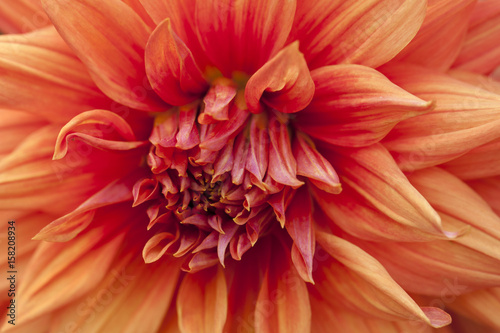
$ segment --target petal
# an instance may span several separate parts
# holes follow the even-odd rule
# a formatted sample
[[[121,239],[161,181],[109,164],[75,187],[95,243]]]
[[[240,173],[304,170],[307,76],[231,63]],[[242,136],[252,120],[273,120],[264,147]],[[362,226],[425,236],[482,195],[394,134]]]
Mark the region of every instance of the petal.
[[[290,254],[278,240],[275,240],[268,250],[269,261],[265,271],[263,280],[255,307],[255,326],[256,332],[269,333],[295,333],[310,332],[311,320],[311,312],[307,288],[305,283],[292,265],[289,259]]]
[[[134,175],[124,180],[119,179],[112,182],[90,197],[73,211],[65,215],[54,221],[42,229],[33,239],[56,242],[64,242],[70,240],[76,236],[88,226],[92,221],[95,209],[127,201],[133,200],[132,192],[132,188],[138,176]]]
[[[322,277],[318,277],[317,289],[326,299],[343,301],[348,307],[362,314],[390,320],[418,320],[436,328],[444,326],[451,322],[451,317],[443,311],[437,308],[421,309],[399,285],[394,281],[381,263],[360,248],[339,237],[319,230],[316,235],[318,241],[326,252],[336,260],[329,265],[325,263],[321,267]],[[321,288],[319,281],[324,282]]]
[[[427,1],[413,0],[408,1],[382,0],[372,0],[360,2],[355,0],[343,1],[339,0],[329,1],[324,0],[320,1],[299,1],[290,40],[299,40],[300,44],[310,68],[315,68],[326,65],[345,63],[355,63],[375,68],[387,62],[402,50],[416,34],[424,19]]]
[[[379,142],[398,122],[431,110],[432,104],[416,97],[396,86],[380,73],[370,68],[357,65],[338,65],[334,66],[323,67],[312,72],[312,76],[316,87],[314,98],[306,110],[297,114],[296,122],[298,127],[312,137],[337,145],[350,146],[364,146]]]
[[[274,57],[266,63],[254,74],[250,78],[247,83],[245,90],[245,98],[250,111],[254,113],[259,113],[264,110],[260,102],[283,113],[294,113],[303,109],[309,104],[313,97],[314,93],[314,83],[304,58],[303,54],[299,51],[297,42],[289,45],[282,50]]]
[[[102,107],[110,108],[111,101],[99,91],[88,75],[86,69],[79,60],[74,57],[54,29],[36,31],[26,35],[0,36],[0,108],[10,108],[29,112],[54,122],[63,122],[82,111]]]
[[[310,195],[305,187],[301,187],[296,192],[286,212],[286,221],[285,225],[288,233],[292,239],[294,243],[292,250],[292,261],[298,273],[304,281],[314,283],[312,275],[314,253],[316,244],[313,227],[312,212],[312,203]]]
[[[427,241],[432,239],[454,237],[458,233],[444,231],[439,216],[427,201],[410,183],[384,147],[379,144],[361,149],[347,149],[325,150],[324,155],[335,165],[343,184],[344,190],[340,195],[333,195],[313,188],[313,193],[317,201],[327,216],[344,230],[359,238],[377,241],[389,240],[404,241]]]
[[[267,129],[267,119],[258,115],[251,117],[250,123],[249,144],[249,152],[247,156],[245,168],[250,172],[253,184],[264,190],[264,186],[262,183],[268,167],[269,157],[269,137]]]
[[[244,0],[235,2],[227,0],[205,1],[196,1],[195,12],[195,23],[199,39],[205,52],[212,62],[226,77],[231,77],[232,71],[241,71],[248,74],[252,74],[279,51],[284,45],[293,23],[292,18],[295,12],[296,0]]]
[[[179,319],[179,325],[181,332],[206,333],[212,333],[222,332],[226,320],[227,312],[228,299],[226,280],[222,269],[213,267],[196,273],[187,274],[180,285],[177,297],[177,311]]]
[[[145,55],[145,60],[146,72],[150,83],[155,92],[166,102],[173,105],[180,105],[187,104],[198,98],[208,87],[207,83],[196,63],[191,52],[184,43],[172,30],[170,19],[167,18],[161,23],[156,28],[151,35],[146,46]]]
[[[298,132],[294,138],[293,147],[293,153],[297,163],[297,174],[303,176],[307,177],[310,182],[320,189],[333,194],[337,194],[341,192],[341,185],[338,176],[330,163],[315,149],[314,144],[307,136],[299,132]]]
[[[428,68],[434,68],[438,70],[448,70],[459,53],[467,31],[469,19],[472,10],[476,4],[477,0],[448,0],[444,1],[438,0],[429,0],[424,22],[414,39],[395,57],[394,61],[404,61],[422,65]]]
[[[297,164],[292,152],[289,136],[286,124],[281,123],[276,117],[271,117],[268,128],[270,140],[271,144],[269,148],[269,158],[268,175],[273,178],[276,182],[296,188],[300,187],[304,183],[296,178]]]
[[[36,0],[20,0],[16,1],[5,1],[0,4],[0,31],[10,34],[19,33],[24,33],[44,27],[51,24],[41,5],[40,1]]]
[[[488,143],[500,137],[500,95],[476,87],[451,78],[447,75],[408,65],[398,65],[381,69],[391,80],[406,90],[425,100],[434,100],[436,107],[430,112],[404,121],[398,124],[384,140],[384,144],[393,155],[401,168],[405,171],[410,171],[443,163],[458,157],[477,147]]]
[[[449,305],[453,310],[467,317],[484,324],[497,330],[500,330],[500,319],[498,316],[500,309],[500,288],[493,288],[489,289],[476,291],[460,296],[453,300]]]
[[[124,239],[124,232],[119,232],[116,227],[106,223],[112,216],[109,211],[99,217],[100,226],[92,229],[85,233],[81,237],[70,243],[44,243],[37,250],[33,256],[19,291],[19,300],[23,305],[23,320],[28,320],[53,310],[84,295],[100,282],[104,277]],[[89,272],[93,272],[92,279],[89,279]]]
[[[498,2],[494,0],[487,0],[485,1],[479,1],[472,12],[471,20],[463,46],[454,64],[455,68],[471,71],[483,74],[488,74],[500,65],[499,56],[500,58],[500,48],[497,42],[500,37],[500,6]]]
[[[495,177],[487,178],[471,181],[467,184],[472,187],[490,206],[500,217],[500,177]]]
[[[120,0],[112,0],[104,2],[93,0],[81,0],[69,2],[61,0],[42,0],[45,9],[61,35],[87,67],[93,79],[101,90],[113,100],[130,107],[148,111],[159,111],[165,108],[163,101],[152,91],[146,77],[144,65],[144,51],[150,32],[149,28],[131,8]]]
[[[58,136],[56,143],[53,159],[57,160],[62,158],[67,154],[70,141],[80,140],[91,146],[99,149],[118,150],[131,150],[143,146],[148,143],[144,141],[137,141],[133,132],[129,124],[122,118],[116,114],[105,110],[95,110],[84,112],[76,116],[63,127]]]

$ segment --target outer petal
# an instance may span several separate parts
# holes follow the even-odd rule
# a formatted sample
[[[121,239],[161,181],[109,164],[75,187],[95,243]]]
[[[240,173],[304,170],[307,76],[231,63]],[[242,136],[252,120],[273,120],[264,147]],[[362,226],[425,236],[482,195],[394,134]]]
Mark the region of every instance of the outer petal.
[[[0,108],[10,108],[30,112],[54,122],[63,122],[82,111],[102,107],[111,108],[111,101],[99,91],[88,75],[86,69],[64,44],[55,30],[45,29],[25,35],[7,36],[0,36]]]
[[[69,244],[45,243],[36,251],[28,268],[22,284],[19,290],[19,301],[22,306],[23,320],[27,321],[57,308],[80,297],[97,285],[105,276],[124,238],[124,232],[119,232],[112,223],[102,224],[103,221],[107,223],[112,216],[109,211],[101,216],[101,225],[85,233],[80,238]],[[93,272],[93,278],[89,280],[89,272]]]
[[[485,1],[479,1],[475,7],[472,13],[470,25],[462,48],[459,55],[454,64],[455,68],[471,71],[484,74],[488,74],[500,65],[500,46],[497,44],[500,37],[500,2],[493,0],[487,0]]]
[[[238,1],[222,0],[209,1],[197,0],[195,10],[195,24],[200,42],[207,55],[216,68],[222,71],[226,76],[230,77],[233,71],[242,71],[248,74],[252,74],[281,49],[285,43],[293,23],[292,18],[295,12],[296,0],[259,0],[255,1],[245,0]]]
[[[444,71],[450,67],[459,53],[467,31],[470,14],[477,0],[429,0],[424,22],[418,33],[410,43],[393,61],[405,61]]]
[[[119,0],[112,0],[104,2],[96,0],[79,0],[70,2],[62,0],[43,0],[42,2],[49,16],[65,41],[69,44],[86,66],[97,85],[104,93],[114,100],[130,107],[148,111],[160,111],[166,106],[152,90],[146,77],[144,66],[144,49],[150,33],[149,29],[139,16],[127,5]]]
[[[490,206],[500,217],[500,177],[498,176],[496,177],[486,178],[469,182],[468,181],[468,185],[472,187]]]
[[[51,23],[44,11],[39,0],[18,0],[16,1],[3,1],[0,4],[0,31],[4,33],[24,33],[38,29],[51,24]]]
[[[449,161],[466,153],[471,150],[494,140],[500,137],[500,95],[495,94],[453,79],[443,74],[428,71],[423,68],[406,65],[400,65],[381,69],[391,80],[403,88],[423,99],[436,101],[436,107],[432,112],[409,119],[398,124],[384,140],[384,144],[391,152],[402,169],[408,171],[419,169]]]
[[[399,122],[403,120],[431,110],[431,103],[418,98],[398,87],[377,71],[367,67],[356,65],[340,65],[324,67],[313,71],[312,75],[316,89],[313,100],[306,110],[297,114],[296,122],[298,127],[312,137],[337,145],[350,146],[363,146],[372,144],[380,140]]]
[[[406,1],[398,0],[370,0],[361,2],[354,0],[336,0],[332,1],[323,0],[319,1],[299,1],[290,40],[299,40],[307,61],[311,68],[340,63],[353,63],[365,65],[371,67],[378,67],[391,59],[406,46],[418,31],[424,19],[427,1],[417,0]]]
[[[440,218],[423,196],[412,186],[406,177],[399,169],[389,153],[379,144],[367,148],[359,149],[325,150],[324,155],[336,166],[345,190],[340,195],[333,195],[314,189],[313,193],[317,201],[328,217],[343,229],[359,238],[380,241],[384,240],[417,241],[427,241],[431,239],[453,237],[456,233],[447,232],[443,230]]]
[[[254,113],[258,113],[264,110],[260,103],[261,102],[283,113],[294,113],[303,109],[309,104],[313,97],[314,93],[314,83],[306,63],[302,54],[298,49],[298,43],[294,42],[282,50],[273,58],[261,67],[249,80],[245,89],[245,98],[250,111]]]
[[[324,299],[341,302],[349,308],[366,316],[373,316],[388,320],[415,320],[423,322],[434,327],[441,327],[451,323],[451,317],[442,310],[435,308],[420,308],[400,286],[395,282],[384,268],[377,260],[361,249],[345,240],[333,235],[319,230],[316,234],[318,242],[326,252],[337,260],[322,264],[317,281],[317,290]]]
[[[497,330],[500,330],[500,318],[498,314],[500,311],[500,288],[493,288],[489,289],[476,291],[460,296],[448,305],[454,310],[454,311],[474,320],[482,323]]]
[[[198,98],[208,87],[207,83],[204,78],[193,57],[192,53],[184,43],[172,30],[170,19],[167,18],[154,30],[147,44],[145,56],[147,76],[153,88],[158,95],[169,104],[176,105],[180,105],[187,104]]]
[[[305,333],[310,332],[311,320],[311,312],[307,288],[305,283],[291,264],[289,259],[289,254],[278,240],[274,240],[267,254],[269,260],[256,304],[255,315],[255,327],[257,332],[268,333]]]
[[[227,312],[227,288],[224,273],[220,267],[214,267],[195,273],[188,274],[184,277],[177,296],[177,311],[179,319],[179,326],[182,333],[212,333],[222,332],[226,320]]]

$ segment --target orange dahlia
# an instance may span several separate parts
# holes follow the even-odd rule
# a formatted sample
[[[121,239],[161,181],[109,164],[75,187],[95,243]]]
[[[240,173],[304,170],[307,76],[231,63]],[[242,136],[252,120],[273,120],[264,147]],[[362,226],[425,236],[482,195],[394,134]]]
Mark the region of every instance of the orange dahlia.
[[[2,332],[207,332],[443,332],[493,332],[500,329],[500,51],[500,2],[496,0],[368,0],[364,1],[240,0],[18,0],[0,4],[0,29],[9,34],[0,36],[0,215],[2,247],[8,251],[0,260],[7,278],[1,280]]]

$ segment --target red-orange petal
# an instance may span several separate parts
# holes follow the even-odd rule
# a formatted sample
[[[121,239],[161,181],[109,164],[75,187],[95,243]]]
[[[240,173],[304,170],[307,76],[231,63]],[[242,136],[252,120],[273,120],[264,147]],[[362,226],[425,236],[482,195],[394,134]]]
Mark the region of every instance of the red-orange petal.
[[[263,111],[262,103],[283,113],[294,113],[303,109],[309,104],[313,97],[314,93],[314,83],[302,53],[298,49],[298,41],[289,45],[282,50],[274,57],[266,63],[249,79],[245,89],[245,97],[249,110],[254,113],[259,113]]]
[[[380,0],[372,0],[360,2],[356,0],[319,0],[317,1],[299,1],[297,5],[297,12],[289,41],[299,40],[300,44],[310,68],[317,68],[321,66],[343,63],[353,63],[375,68],[385,63],[391,59],[406,46],[418,31],[424,19],[427,1],[415,0],[406,1]]]
[[[432,104],[411,94],[392,83],[383,75],[374,69],[357,65],[339,65],[323,67],[313,71],[312,75],[316,88],[314,98],[306,110],[297,114],[296,124],[302,130],[312,137],[337,145],[348,146],[366,146],[380,141],[398,122],[431,110]]]
[[[144,65],[144,50],[151,30],[131,8],[120,0],[110,0],[105,2],[94,0],[80,0],[69,2],[61,0],[42,0],[45,9],[61,35],[86,66],[97,85],[104,93],[114,100],[127,106],[146,111],[159,111],[165,108],[165,104],[152,90],[146,76]]]
[[[146,46],[145,57],[146,74],[153,89],[163,100],[172,105],[182,105],[187,104],[198,98],[208,87],[207,83],[196,63],[191,52],[186,45],[172,30],[170,19],[167,18],[157,26],[151,35]]]
[[[296,0],[259,0],[255,1],[245,0],[236,2],[224,0],[207,1],[197,0],[195,8],[195,25],[200,42],[205,52],[215,67],[221,71],[225,76],[230,77],[233,71],[241,71],[251,75],[280,50],[284,46],[293,22],[292,18],[295,12]]]

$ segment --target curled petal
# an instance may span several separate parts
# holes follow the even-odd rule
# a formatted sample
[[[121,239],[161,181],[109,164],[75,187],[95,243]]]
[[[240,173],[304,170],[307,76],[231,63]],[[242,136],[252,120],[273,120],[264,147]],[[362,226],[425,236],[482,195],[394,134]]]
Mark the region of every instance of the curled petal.
[[[292,250],[292,260],[297,271],[304,281],[314,283],[312,275],[313,265],[313,260],[316,243],[314,234],[312,214],[312,201],[310,195],[305,187],[303,187],[297,190],[286,212],[286,221],[285,225],[288,232],[294,243]]]
[[[330,163],[316,150],[313,143],[306,136],[298,132],[294,139],[293,146],[293,153],[297,163],[297,174],[303,176],[307,177],[309,181],[320,189],[333,194],[337,194],[341,192],[341,185],[337,174]]]
[[[293,155],[286,125],[280,122],[278,119],[273,117],[270,121],[269,126],[270,147],[269,148],[269,160],[268,173],[273,179],[279,183],[293,187],[293,188],[297,188],[304,184],[304,183],[296,178],[297,172],[297,163]]]
[[[120,103],[133,108],[148,111],[159,111],[165,108],[165,104],[152,90],[146,76],[144,64],[144,50],[150,34],[150,29],[133,9],[120,0],[112,0],[104,2],[96,0],[81,0],[69,2],[64,0],[41,0],[46,12],[64,39],[86,66],[97,85],[107,96]]]
[[[155,91],[163,100],[172,105],[180,105],[187,104],[198,98],[200,93],[204,92],[208,86],[190,51],[184,43],[172,30],[170,21],[168,18],[161,22],[156,28],[151,35],[147,44],[145,52],[145,63],[147,75],[152,87]]]
[[[250,172],[252,183],[264,190],[264,186],[262,182],[268,167],[269,153],[269,137],[266,126],[268,121],[256,115],[252,117],[250,122],[249,145],[249,151],[246,162],[245,168]]]
[[[237,93],[237,88],[232,85],[231,82],[226,82],[224,80],[215,81],[217,82],[213,82],[211,87],[203,99],[205,107],[203,115],[208,115],[211,119],[220,121],[229,120],[229,103],[233,100]],[[200,121],[200,123],[204,123],[204,121]]]
[[[367,67],[356,65],[340,65],[324,67],[313,71],[312,75],[316,88],[314,99],[307,109],[297,114],[297,126],[309,135],[315,138],[337,145],[358,147],[372,144],[382,140],[399,121],[430,111],[433,106],[430,101],[426,101],[415,96],[395,85],[379,72]]]
[[[128,150],[140,147],[146,144],[146,142],[137,141],[133,132],[129,124],[122,118],[113,112],[102,110],[93,110],[84,112],[76,116],[63,127],[60,132],[57,139],[53,159],[56,160],[61,159],[67,154],[69,143],[78,138],[96,148],[114,150]],[[126,141],[119,141],[121,139]]]
[[[250,111],[254,113],[259,113],[263,111],[262,103],[281,112],[288,113],[294,113],[303,109],[309,104],[313,97],[314,93],[314,83],[303,55],[299,50],[297,41],[287,46],[263,66],[249,79],[245,89],[245,98]]]

